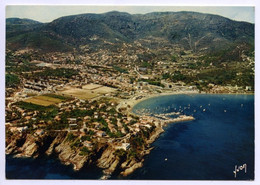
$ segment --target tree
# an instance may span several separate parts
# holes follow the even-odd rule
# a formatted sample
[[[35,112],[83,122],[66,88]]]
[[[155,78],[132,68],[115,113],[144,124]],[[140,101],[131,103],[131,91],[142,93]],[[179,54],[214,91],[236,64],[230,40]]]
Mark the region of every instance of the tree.
[[[89,151],[87,147],[84,146],[84,147],[80,149],[80,155],[88,155],[90,151]]]
[[[171,58],[172,63],[173,62],[177,62],[177,58],[176,55],[172,55]]]
[[[6,87],[9,88],[15,88],[19,85],[20,81],[20,78],[19,80],[18,76],[11,74],[7,74],[5,75],[6,81]]]

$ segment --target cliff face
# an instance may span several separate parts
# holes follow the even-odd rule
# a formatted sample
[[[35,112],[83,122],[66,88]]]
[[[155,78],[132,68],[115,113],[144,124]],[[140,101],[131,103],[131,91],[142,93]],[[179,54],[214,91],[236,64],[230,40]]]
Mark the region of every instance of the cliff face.
[[[66,165],[73,164],[74,168],[74,170],[78,170],[82,168],[85,163],[86,161],[87,163],[88,157],[86,156],[80,155],[80,151],[77,149],[73,149],[71,148],[69,143],[64,139],[63,140],[57,147],[55,147],[54,151],[59,154],[58,155],[59,159]]]
[[[42,143],[38,144],[36,143],[40,141],[39,140],[33,136],[32,135],[28,135],[30,136],[27,136],[26,140],[22,147],[18,148],[18,152],[20,152],[15,156],[20,157],[36,157],[40,154],[37,152]]]
[[[106,169],[103,171],[105,175],[110,175],[114,172],[117,167],[119,163],[119,161],[120,159],[115,155],[114,154],[115,151],[110,145],[102,154],[100,158],[97,161],[97,166],[101,168],[102,168]]]
[[[149,138],[145,140],[145,147],[138,150],[138,157],[135,157],[129,154],[134,151],[131,150],[125,150],[121,149],[119,150],[115,147],[113,143],[103,143],[98,145],[91,151],[87,153],[82,153],[82,150],[78,147],[72,146],[78,138],[77,138],[72,141],[68,139],[69,132],[46,133],[41,136],[36,136],[29,133],[23,133],[25,134],[18,133],[14,134],[9,138],[6,139],[6,154],[12,154],[16,157],[37,157],[40,155],[47,155],[56,154],[60,160],[63,164],[68,165],[72,164],[75,171],[79,170],[85,165],[92,163],[103,169],[104,174],[103,179],[107,178],[114,173],[116,169],[119,169],[121,175],[126,176],[133,172],[136,169],[142,167],[143,160],[143,156],[149,153],[151,149],[149,146],[160,134],[163,130],[161,127],[157,128],[151,133]]]

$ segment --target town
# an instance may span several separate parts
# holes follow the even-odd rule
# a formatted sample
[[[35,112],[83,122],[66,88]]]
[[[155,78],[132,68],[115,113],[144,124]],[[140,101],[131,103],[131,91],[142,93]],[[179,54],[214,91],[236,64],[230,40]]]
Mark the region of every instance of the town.
[[[190,121],[196,119],[190,115],[183,115],[176,111],[177,118],[173,119],[163,115],[155,117],[148,115],[135,115],[131,110],[136,103],[151,96],[163,94],[216,93],[253,93],[255,87],[240,80],[254,75],[254,56],[241,55],[244,64],[237,64],[238,62],[223,63],[219,64],[209,63],[202,54],[176,47],[174,50],[166,44],[160,49],[144,48],[145,40],[132,44],[123,43],[119,48],[111,43],[107,43],[111,48],[115,47],[115,50],[104,48],[90,52],[87,45],[81,47],[80,52],[55,52],[43,54],[36,50],[28,49],[15,51],[7,50],[6,57],[6,153],[15,155],[19,157],[36,157],[43,154],[50,155],[56,152],[60,160],[65,164],[73,164],[75,170],[79,170],[86,164],[94,163],[99,167],[104,169],[103,179],[108,178],[117,168],[121,169],[121,175],[127,176],[143,164],[143,156],[148,154],[151,149],[150,145],[163,131],[165,124],[183,121]],[[208,78],[208,74],[219,75],[219,70],[223,67],[227,69],[232,68],[232,76],[225,76],[216,81]]]

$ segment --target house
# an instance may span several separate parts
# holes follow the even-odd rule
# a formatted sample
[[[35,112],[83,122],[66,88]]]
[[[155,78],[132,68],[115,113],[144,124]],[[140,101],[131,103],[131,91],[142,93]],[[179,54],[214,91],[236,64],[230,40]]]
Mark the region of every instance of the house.
[[[59,121],[61,120],[60,116],[58,115],[56,115],[54,119],[54,120]]]
[[[36,130],[37,131],[33,134],[36,136],[40,136],[44,134],[44,130],[40,129]]]
[[[127,150],[130,148],[130,143],[122,143],[114,148],[118,149],[122,149],[126,151]]]
[[[105,103],[101,103],[99,106],[99,110],[100,109],[106,106],[106,104]]]
[[[140,133],[140,128],[135,128],[134,131],[138,133],[139,131]]]
[[[74,130],[78,128],[78,125],[76,123],[72,123],[70,124],[69,125],[69,130]]]
[[[95,128],[98,129],[102,126],[101,125],[99,122],[94,122],[91,124],[95,125]]]
[[[97,131],[96,135],[100,137],[106,136],[106,133],[103,131]]]
[[[139,69],[138,70],[143,72],[147,71],[147,68],[143,67],[139,67]]]
[[[31,118],[31,116],[26,116],[24,117],[26,120],[30,120]]]
[[[143,125],[149,129],[152,127],[151,125],[147,124]]]
[[[11,124],[12,123],[9,122],[5,123],[5,126],[11,126]]]
[[[252,89],[252,87],[250,86],[246,86],[246,91],[251,91]]]
[[[75,122],[78,120],[75,118],[67,118],[67,119],[70,123]]]
[[[17,131],[22,132],[27,130],[28,128],[28,126],[24,126],[26,127],[17,127]]]
[[[146,80],[150,79],[149,78],[149,76],[147,76],[141,75],[140,78]]]
[[[85,115],[84,120],[90,120],[92,118],[90,116],[86,116]]]
[[[87,141],[85,141],[82,143],[84,147],[85,146],[88,148],[94,147],[93,146],[91,142],[86,140]]]
[[[17,127],[11,127],[9,128],[11,132],[13,132],[17,131]]]

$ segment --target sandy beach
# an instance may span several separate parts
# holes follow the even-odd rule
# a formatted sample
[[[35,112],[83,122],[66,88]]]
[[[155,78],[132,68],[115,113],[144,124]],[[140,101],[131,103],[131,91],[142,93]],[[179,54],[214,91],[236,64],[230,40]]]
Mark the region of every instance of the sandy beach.
[[[138,94],[133,97],[129,99],[123,100],[121,100],[117,108],[127,108],[128,113],[135,114],[132,112],[132,108],[137,104],[141,102],[150,98],[152,98],[162,96],[172,95],[185,94],[189,95],[194,94],[217,94],[215,93],[210,93],[195,91],[174,91],[176,92],[172,92],[154,93],[149,93],[151,94],[146,93],[142,93]],[[255,94],[253,93],[216,93],[219,94],[228,94],[233,95],[238,94]],[[139,97],[142,96],[142,98],[138,99],[136,99],[134,98]]]
[[[146,93],[142,93],[138,94],[133,97],[129,99],[123,100],[122,99],[117,107],[117,109],[122,108],[127,108],[128,113],[135,114],[132,112],[132,108],[137,104],[141,102],[150,98],[154,98],[154,97],[170,95],[185,94],[197,94],[200,92],[196,91],[180,91],[176,92],[172,92],[154,93],[149,93],[151,94]],[[138,99],[137,97],[142,97]]]

